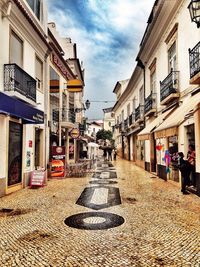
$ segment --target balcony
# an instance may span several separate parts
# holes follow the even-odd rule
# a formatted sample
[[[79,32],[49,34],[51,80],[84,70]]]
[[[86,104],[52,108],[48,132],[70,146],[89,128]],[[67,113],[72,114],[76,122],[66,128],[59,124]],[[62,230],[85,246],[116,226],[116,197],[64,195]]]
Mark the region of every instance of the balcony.
[[[5,64],[4,67],[4,91],[8,93],[11,96],[13,96],[18,98],[33,105],[37,104],[36,103],[36,80],[33,78],[16,64]]]
[[[73,109],[72,110],[70,109],[63,109],[62,112],[62,122],[65,123],[69,122],[71,123],[75,123],[76,117],[75,113]]]
[[[200,84],[200,41],[193,49],[189,49],[189,53],[190,67],[190,84]]]
[[[156,95],[155,93],[151,93],[145,100],[145,105],[144,110],[145,116],[149,116],[154,114],[156,111]]]
[[[171,71],[169,75],[161,82],[160,83],[160,103],[161,105],[165,105],[172,101],[173,100],[179,98],[179,94],[178,90],[179,86],[179,81],[178,77],[179,73],[178,71]]]
[[[142,122],[144,119],[144,105],[142,105],[140,104],[135,110],[135,122]]]

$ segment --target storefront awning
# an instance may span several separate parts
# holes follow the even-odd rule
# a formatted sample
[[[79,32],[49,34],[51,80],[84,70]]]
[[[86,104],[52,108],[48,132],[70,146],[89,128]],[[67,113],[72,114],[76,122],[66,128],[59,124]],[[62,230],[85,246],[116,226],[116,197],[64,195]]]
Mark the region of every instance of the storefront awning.
[[[158,128],[170,113],[171,111],[172,113],[172,109],[170,109],[168,110],[163,113],[162,113],[151,122],[140,132],[139,132],[138,136],[138,140],[148,140],[150,137],[151,132],[153,132],[153,131],[157,126]]]
[[[2,114],[6,114],[18,118],[22,119],[23,123],[28,124],[43,124],[44,122],[44,112],[41,111],[19,100],[9,96],[1,92],[0,93],[0,113]]]
[[[156,138],[158,138],[176,135],[178,134],[178,126],[180,125],[187,119],[188,115],[190,115],[194,113],[196,107],[200,102],[200,93],[196,94],[196,95],[186,98],[183,103],[176,109],[174,111],[155,131]]]

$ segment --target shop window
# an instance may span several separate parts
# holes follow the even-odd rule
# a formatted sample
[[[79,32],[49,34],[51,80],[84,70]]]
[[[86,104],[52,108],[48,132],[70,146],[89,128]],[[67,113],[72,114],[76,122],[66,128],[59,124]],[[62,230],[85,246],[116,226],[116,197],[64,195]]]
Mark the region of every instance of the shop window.
[[[37,85],[37,89],[42,91],[43,89],[43,63],[37,56],[36,59],[35,66],[35,70]]]
[[[27,0],[27,2],[34,13],[39,20],[40,20],[41,16],[41,0]]]
[[[14,63],[16,64],[22,68],[23,66],[23,42],[14,31],[11,30],[10,41],[10,62],[11,64]]]

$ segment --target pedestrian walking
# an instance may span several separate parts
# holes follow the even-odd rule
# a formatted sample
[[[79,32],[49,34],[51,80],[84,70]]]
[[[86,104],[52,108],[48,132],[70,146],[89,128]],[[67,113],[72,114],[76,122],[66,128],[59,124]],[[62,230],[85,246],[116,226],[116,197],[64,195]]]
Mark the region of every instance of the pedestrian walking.
[[[184,194],[189,194],[186,190],[186,186],[189,185],[190,175],[191,170],[189,164],[190,163],[186,160],[184,160],[184,154],[181,152],[179,152],[178,155],[179,156],[178,159],[178,166],[181,173],[181,192]]]

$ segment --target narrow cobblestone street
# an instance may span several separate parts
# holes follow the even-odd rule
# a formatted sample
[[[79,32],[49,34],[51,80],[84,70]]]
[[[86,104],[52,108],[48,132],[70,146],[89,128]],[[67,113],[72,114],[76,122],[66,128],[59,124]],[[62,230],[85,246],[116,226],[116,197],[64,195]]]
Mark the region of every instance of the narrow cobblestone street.
[[[102,267],[149,266],[188,266],[200,267],[200,198],[194,195],[182,195],[178,186],[157,178],[137,167],[133,163],[118,159],[110,169],[114,172],[116,167],[117,179],[114,175],[109,178],[105,173],[100,177],[105,185],[94,184],[98,177],[94,176],[75,178],[68,178],[61,180],[49,180],[47,186],[37,189],[31,189],[27,188],[0,199],[0,266],[7,266],[34,267],[45,266],[60,267],[64,266],[83,267],[93,267],[98,266]],[[124,219],[124,223],[119,226],[102,230],[87,230],[70,227],[64,223],[65,219],[76,214],[89,212],[112,213]],[[84,198],[80,198],[84,189],[89,187],[93,187],[92,207],[85,207]],[[112,205],[105,207],[95,204],[99,197],[99,204],[104,204],[105,198],[102,190],[106,190],[111,193]],[[97,217],[95,225],[104,220]],[[94,194],[97,185],[100,196]],[[87,218],[86,223],[92,222],[91,218]],[[88,189],[84,192],[92,194]],[[119,188],[119,192],[115,189],[109,188]],[[114,201],[115,195],[118,201]],[[10,211],[5,209],[15,209]]]

